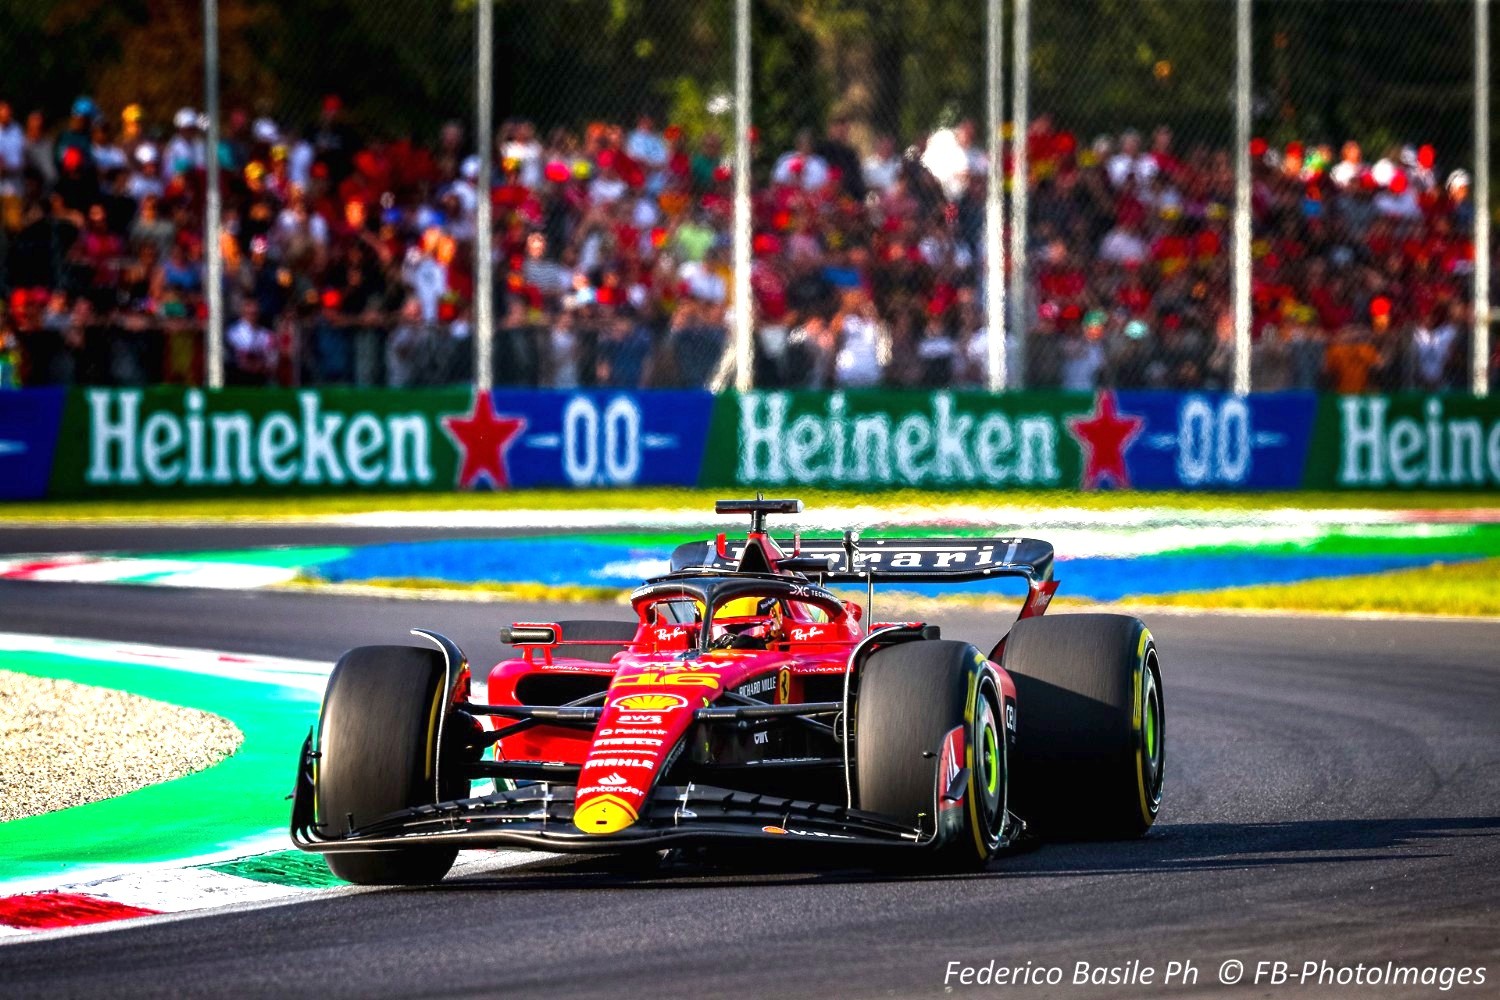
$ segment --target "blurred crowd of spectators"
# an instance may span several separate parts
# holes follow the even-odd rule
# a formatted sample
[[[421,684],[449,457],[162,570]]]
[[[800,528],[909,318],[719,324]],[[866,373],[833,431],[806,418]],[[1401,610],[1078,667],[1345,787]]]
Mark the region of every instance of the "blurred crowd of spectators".
[[[233,384],[439,385],[470,381],[478,159],[461,124],[445,123],[431,147],[359,131],[329,95],[316,122],[297,133],[236,108],[226,114],[218,157],[223,175],[227,379]],[[643,114],[631,127],[608,124],[538,133],[529,121],[506,121],[493,143],[496,250],[496,385],[688,387],[721,385],[729,361],[731,175],[721,135],[690,137]],[[983,385],[988,345],[982,303],[985,149],[972,122],[941,129],[904,148],[885,134],[856,147],[848,123],[835,119],[821,136],[803,131],[790,151],[766,150],[753,190],[756,385],[770,387]],[[63,123],[0,108],[0,377],[32,383],[197,383],[203,367],[205,120],[191,107],[167,123],[147,122],[135,104],[109,115],[80,97]],[[1027,131],[1031,217],[1026,337],[1007,340],[1013,383],[1030,387],[1227,388],[1232,370],[1231,254],[1232,162],[1225,148],[1179,147],[1169,129],[1099,137],[1086,144],[1042,114]],[[1254,144],[1253,376],[1256,389],[1446,389],[1466,385],[1475,209],[1464,170],[1443,171],[1431,146],[1375,150]]]

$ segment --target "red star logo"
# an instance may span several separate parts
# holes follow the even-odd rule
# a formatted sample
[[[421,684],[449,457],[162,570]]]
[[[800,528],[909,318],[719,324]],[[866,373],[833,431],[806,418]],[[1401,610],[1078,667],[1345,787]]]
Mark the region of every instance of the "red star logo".
[[[528,425],[523,417],[496,416],[490,392],[476,393],[474,408],[468,416],[446,416],[441,419],[447,433],[463,457],[457,484],[462,488],[470,488],[484,475],[494,489],[506,489],[510,487],[506,454],[511,444]]]
[[[1106,475],[1116,488],[1128,488],[1130,484],[1124,453],[1139,433],[1144,422],[1143,418],[1132,416],[1121,416],[1117,411],[1115,395],[1112,391],[1100,391],[1097,396],[1094,412],[1086,417],[1082,416],[1067,418],[1068,426],[1084,452],[1085,464],[1082,479],[1082,488],[1095,488]]]

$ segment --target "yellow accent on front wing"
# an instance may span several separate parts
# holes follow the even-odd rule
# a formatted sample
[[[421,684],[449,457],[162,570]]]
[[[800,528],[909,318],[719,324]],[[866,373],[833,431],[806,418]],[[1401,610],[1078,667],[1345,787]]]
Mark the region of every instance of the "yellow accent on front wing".
[[[593,799],[576,810],[573,824],[581,831],[587,834],[602,835],[615,833],[632,825],[638,818],[636,811],[625,801],[613,795],[605,794]]]

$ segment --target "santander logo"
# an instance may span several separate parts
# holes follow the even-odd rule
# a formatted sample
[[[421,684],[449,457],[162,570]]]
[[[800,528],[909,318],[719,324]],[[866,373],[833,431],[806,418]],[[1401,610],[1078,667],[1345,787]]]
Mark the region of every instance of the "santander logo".
[[[617,773],[598,779],[598,784],[610,786],[620,786],[628,783],[627,779]]]

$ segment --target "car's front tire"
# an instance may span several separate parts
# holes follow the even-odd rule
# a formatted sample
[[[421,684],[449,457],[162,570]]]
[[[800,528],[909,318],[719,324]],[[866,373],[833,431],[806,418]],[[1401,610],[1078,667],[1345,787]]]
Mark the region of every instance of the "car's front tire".
[[[365,646],[346,651],[331,674],[318,723],[314,788],[316,817],[323,836],[338,838],[393,811],[437,802],[438,728],[447,694],[447,672],[443,654],[437,650],[403,646]],[[323,855],[334,876],[361,885],[428,884],[440,881],[452,866],[458,848],[433,845],[376,851],[330,852]],[[445,777],[444,787],[457,793],[457,786]]]
[[[858,808],[891,817],[928,831],[941,826],[936,860],[941,867],[964,869],[981,868],[999,847],[1005,835],[1007,783],[1006,742],[995,674],[979,651],[965,642],[931,640],[884,647],[869,656],[860,671],[855,724],[855,768]],[[955,768],[969,768],[960,803],[939,801],[939,785],[950,777],[940,773],[946,740],[957,729],[963,757]]]

